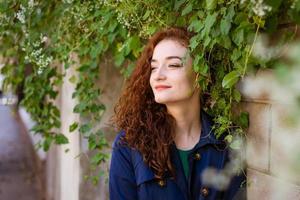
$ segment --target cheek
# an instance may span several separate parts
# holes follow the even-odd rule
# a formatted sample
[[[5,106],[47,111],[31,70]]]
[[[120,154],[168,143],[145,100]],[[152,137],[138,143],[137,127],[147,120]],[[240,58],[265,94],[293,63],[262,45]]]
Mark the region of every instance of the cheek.
[[[194,83],[195,79],[192,73],[191,73],[180,77],[180,79],[178,76],[178,79],[177,84],[179,88],[180,88],[182,92],[184,91],[188,93],[192,93],[194,89]]]
[[[149,83],[152,90],[153,92],[153,79],[151,75],[150,76]]]

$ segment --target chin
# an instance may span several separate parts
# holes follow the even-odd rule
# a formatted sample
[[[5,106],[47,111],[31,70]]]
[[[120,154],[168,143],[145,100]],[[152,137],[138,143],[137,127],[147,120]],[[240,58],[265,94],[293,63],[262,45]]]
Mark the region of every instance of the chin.
[[[176,99],[164,98],[155,98],[155,102],[161,104],[165,104],[177,102],[180,100]]]
[[[167,100],[169,99],[159,98],[155,98],[155,102],[161,104],[165,104],[170,101]]]

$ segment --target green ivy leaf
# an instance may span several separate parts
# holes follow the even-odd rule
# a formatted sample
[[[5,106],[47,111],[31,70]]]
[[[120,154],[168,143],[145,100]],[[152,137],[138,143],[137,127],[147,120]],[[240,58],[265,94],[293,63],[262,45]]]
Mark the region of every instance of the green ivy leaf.
[[[226,19],[231,22],[232,22],[233,18],[235,14],[234,4],[229,7],[228,12],[226,16]]]
[[[211,37],[207,36],[206,36],[204,40],[203,47],[204,45],[204,48],[208,46],[209,45],[211,41]]]
[[[118,24],[117,21],[112,21],[109,25],[108,31],[112,33],[114,32]]]
[[[140,46],[140,38],[136,35],[132,37],[129,39],[128,45],[129,43],[129,48],[132,50],[136,50],[140,48],[141,44]]]
[[[108,155],[102,153],[98,153],[92,157],[91,160],[92,164],[97,165],[98,165],[102,162],[106,160],[108,157]]]
[[[48,151],[52,142],[53,142],[53,138],[51,137],[46,137],[43,142],[42,146],[44,151]]]
[[[239,28],[237,29],[236,29],[233,33],[232,39],[235,44],[239,46],[244,40],[244,29],[240,28]]]
[[[221,37],[220,38],[221,42],[220,40],[220,45],[227,49],[230,49],[232,44],[230,37],[227,35],[225,35]]]
[[[193,7],[191,0],[185,7],[182,11],[181,15],[183,16],[188,14],[192,11]]]
[[[95,139],[95,135],[90,135],[88,139],[88,144],[89,142],[88,146],[89,150],[92,150],[96,148],[97,146],[96,140]]]
[[[103,49],[103,42],[100,41],[98,42],[93,46],[92,47],[90,51],[90,54],[91,58],[95,58],[100,55]]]
[[[242,24],[240,23],[244,22],[248,20],[248,17],[246,13],[242,12],[238,12],[235,17],[234,19],[234,23],[237,25]]]
[[[195,72],[199,72],[200,70],[201,60],[203,59],[203,55],[198,55],[200,54],[196,55],[193,61],[193,69]]]
[[[241,56],[242,54],[240,50],[236,48],[235,48],[232,53],[230,58],[232,62],[234,62],[238,60]]]
[[[239,80],[240,74],[238,71],[233,71],[229,73],[223,78],[222,85],[223,88],[230,88]]]
[[[206,18],[204,23],[205,25],[204,32],[207,34],[210,32],[212,27],[216,21],[216,19],[218,15],[218,13],[216,12],[212,13],[214,14],[209,14]]]
[[[248,128],[249,124],[249,113],[247,112],[241,112],[240,117],[239,115],[238,121],[241,127],[244,128]]]
[[[84,124],[79,128],[79,132],[82,134],[84,134],[90,131],[91,129],[92,128],[90,123],[86,123],[88,124]]]
[[[240,102],[241,100],[241,96],[240,92],[236,89],[234,89],[233,92],[233,97],[236,102]]]
[[[56,134],[54,138],[56,144],[65,144],[69,143],[68,138],[67,138],[62,134]]]
[[[135,35],[135,36],[130,37],[127,41],[125,45],[124,55],[125,57],[129,55],[130,52],[135,52],[136,55],[140,48],[140,41],[139,37]]]
[[[217,0],[206,0],[206,9],[209,10],[214,10],[215,9],[217,4]]]
[[[228,135],[223,139],[225,140],[229,143],[231,143],[233,138],[233,136],[229,134],[230,135]]]
[[[147,10],[143,16],[142,19],[145,20],[150,16],[151,11],[149,10]]]
[[[75,122],[69,126],[69,132],[72,132],[76,130],[78,126],[78,124],[79,123]]]
[[[222,19],[220,24],[220,28],[221,32],[223,35],[227,35],[228,34],[231,27],[231,23],[230,20],[226,19]]]
[[[186,0],[176,0],[174,6],[174,10],[177,11],[178,11],[180,7],[184,4]]]
[[[241,141],[239,140],[235,140],[231,143],[230,144],[229,146],[233,149],[237,150],[241,148]]]
[[[76,82],[76,76],[74,74],[73,76],[69,78],[69,82],[75,84]]]
[[[192,21],[188,28],[189,31],[199,32],[202,28],[203,30],[204,25],[202,21],[197,19],[196,19]]]
[[[34,132],[35,133],[43,132],[44,131],[46,127],[42,124],[37,124],[31,128],[30,131]]]
[[[190,39],[190,43],[189,46],[192,52],[199,44],[199,41],[201,36],[202,35],[198,34],[194,36]]]
[[[125,60],[125,56],[121,53],[117,53],[114,57],[114,65],[115,63],[116,67],[120,67],[123,63]]]
[[[84,111],[87,107],[87,104],[84,102],[82,102],[78,104],[74,107],[73,112],[76,113],[80,113]]]

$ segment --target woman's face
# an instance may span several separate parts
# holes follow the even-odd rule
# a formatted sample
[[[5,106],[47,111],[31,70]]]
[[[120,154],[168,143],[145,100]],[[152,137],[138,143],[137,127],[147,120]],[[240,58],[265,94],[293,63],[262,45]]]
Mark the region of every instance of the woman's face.
[[[178,42],[170,39],[166,39],[161,41],[155,46],[152,57],[151,63],[151,67],[150,84],[155,97],[155,101],[158,103],[165,104],[183,101],[185,101],[191,98],[195,92],[195,88],[194,85],[196,77],[195,73],[192,69],[192,58],[188,55],[187,48],[182,45]]]

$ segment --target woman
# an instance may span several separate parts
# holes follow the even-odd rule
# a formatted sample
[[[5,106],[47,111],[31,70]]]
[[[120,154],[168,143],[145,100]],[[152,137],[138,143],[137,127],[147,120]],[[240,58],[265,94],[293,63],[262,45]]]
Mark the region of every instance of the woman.
[[[190,33],[180,28],[169,28],[155,34],[149,41],[137,63],[136,67],[128,81],[125,89],[115,109],[115,115],[113,119],[118,128],[122,130],[114,140],[109,179],[110,200],[146,200],[150,199],[157,200],[170,200],[232,199],[237,193],[241,184],[246,178],[242,175],[233,177],[226,188],[220,188],[205,184],[207,177],[203,180],[203,174],[206,169],[222,170],[228,161],[228,150],[222,140],[217,140],[211,130],[212,124],[211,118],[202,110],[200,100],[201,91],[197,83],[197,76],[192,67],[192,59],[188,53],[188,48]]]

